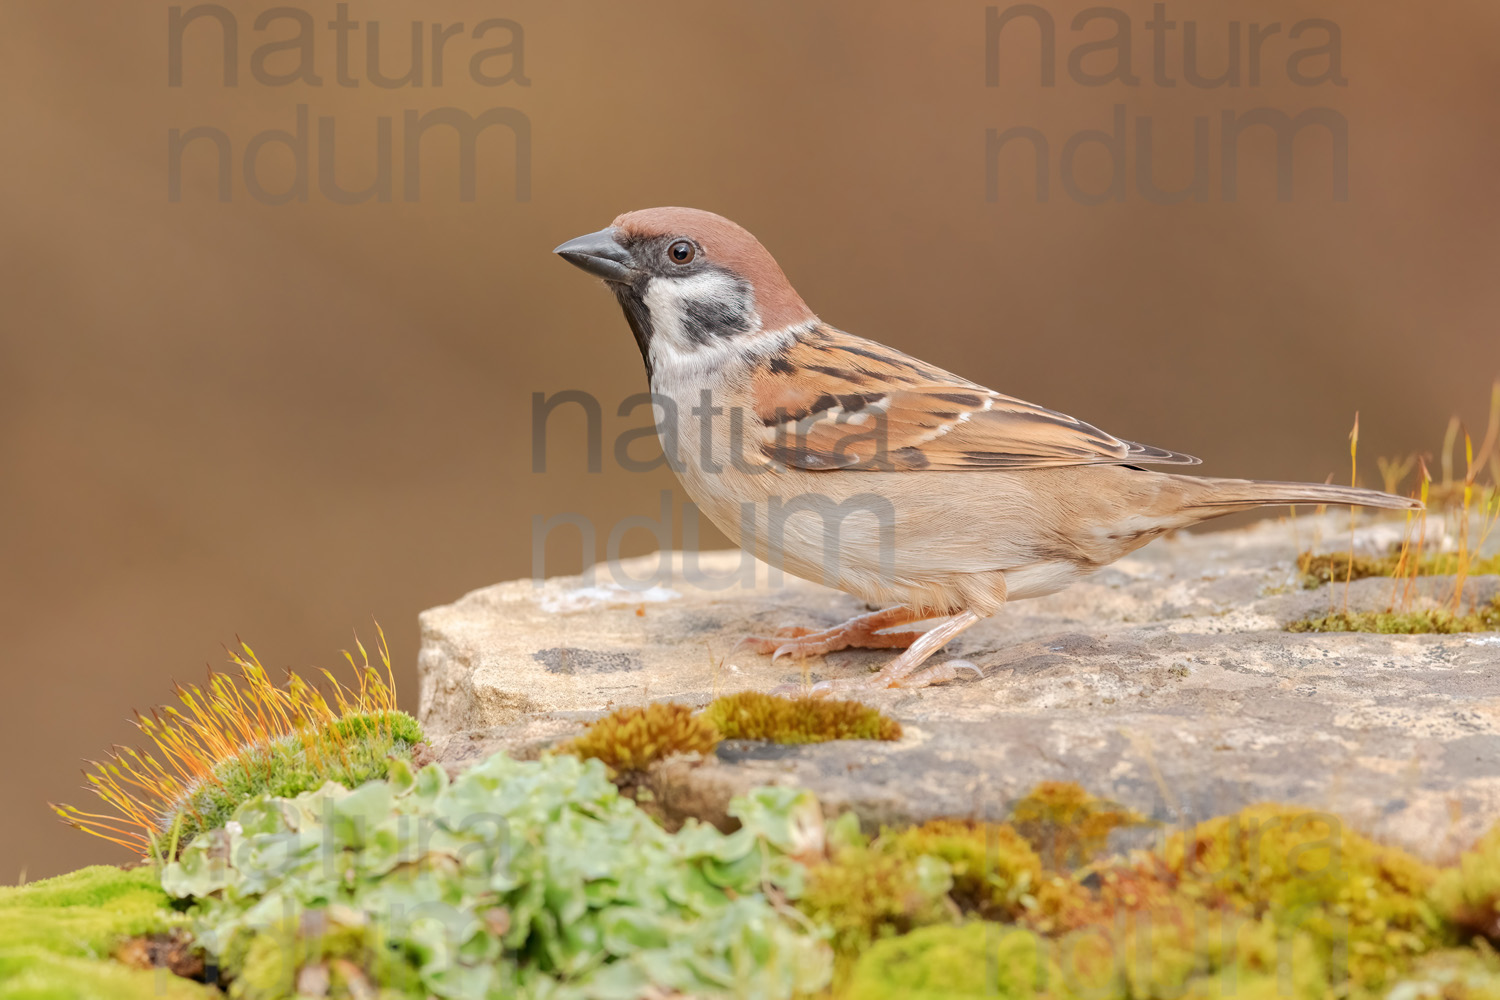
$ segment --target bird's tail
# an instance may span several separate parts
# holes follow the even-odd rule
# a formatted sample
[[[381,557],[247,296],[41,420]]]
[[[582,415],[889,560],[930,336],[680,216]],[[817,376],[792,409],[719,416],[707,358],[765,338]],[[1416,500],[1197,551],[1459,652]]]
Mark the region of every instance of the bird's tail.
[[[1177,477],[1198,484],[1196,489],[1190,488],[1188,507],[1202,511],[1206,518],[1254,507],[1302,504],[1333,505],[1347,505],[1399,510],[1419,510],[1424,507],[1420,501],[1369,489],[1322,484],[1187,477]]]

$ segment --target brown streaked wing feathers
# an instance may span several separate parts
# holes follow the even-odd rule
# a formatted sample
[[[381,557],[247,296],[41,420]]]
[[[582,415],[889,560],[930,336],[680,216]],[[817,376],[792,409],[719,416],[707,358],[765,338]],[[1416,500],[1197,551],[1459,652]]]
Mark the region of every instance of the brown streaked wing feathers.
[[[763,455],[771,461],[807,470],[916,471],[1013,470],[1096,464],[1198,464],[1191,456],[1121,440],[1075,418],[998,393],[911,358],[894,350],[820,324],[755,374],[754,395]]]

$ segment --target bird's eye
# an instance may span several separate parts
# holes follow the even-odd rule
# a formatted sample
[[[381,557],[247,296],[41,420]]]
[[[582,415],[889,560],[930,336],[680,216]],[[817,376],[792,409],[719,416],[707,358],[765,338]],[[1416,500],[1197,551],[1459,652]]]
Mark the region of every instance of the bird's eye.
[[[695,247],[690,241],[680,240],[671,244],[668,250],[668,255],[673,262],[682,265],[686,264],[692,261],[695,255]]]

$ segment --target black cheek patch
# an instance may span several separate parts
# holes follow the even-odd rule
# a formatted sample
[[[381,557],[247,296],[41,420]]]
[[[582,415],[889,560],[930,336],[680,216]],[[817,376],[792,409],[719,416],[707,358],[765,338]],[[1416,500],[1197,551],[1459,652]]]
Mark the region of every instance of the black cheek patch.
[[[753,297],[748,287],[739,281],[734,294],[721,298],[692,299],[684,303],[682,322],[684,334],[695,344],[706,345],[715,338],[747,333],[752,329],[753,309]]]

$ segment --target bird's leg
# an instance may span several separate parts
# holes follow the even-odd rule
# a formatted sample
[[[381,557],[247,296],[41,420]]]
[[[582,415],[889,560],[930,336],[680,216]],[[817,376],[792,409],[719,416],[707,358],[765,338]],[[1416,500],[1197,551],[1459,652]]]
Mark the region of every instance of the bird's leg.
[[[974,625],[985,617],[973,611],[963,611],[922,634],[899,656],[875,674],[866,678],[820,682],[813,687],[812,694],[825,695],[841,688],[846,689],[852,688],[923,687],[947,682],[957,677],[959,668],[948,662],[919,670],[923,663],[957,635]]]
[[[905,606],[896,606],[856,617],[830,629],[816,631],[800,628],[779,630],[775,637],[748,636],[738,644],[737,649],[747,649],[764,654],[772,654],[774,660],[789,655],[804,657],[820,655],[852,647],[881,649],[906,648],[922,638],[923,632],[886,632],[882,630],[921,620],[921,616]]]

